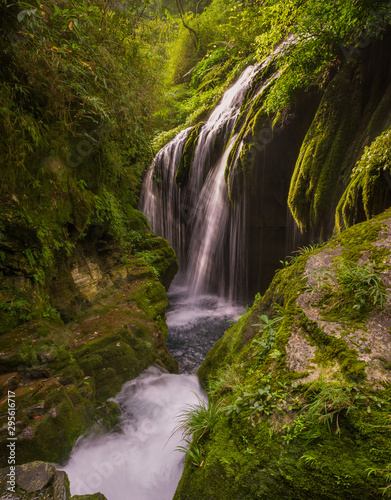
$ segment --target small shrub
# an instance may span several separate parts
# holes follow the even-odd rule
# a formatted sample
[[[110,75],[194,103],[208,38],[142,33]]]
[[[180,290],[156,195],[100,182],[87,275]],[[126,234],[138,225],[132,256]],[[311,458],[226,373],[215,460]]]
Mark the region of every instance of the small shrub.
[[[254,339],[252,343],[258,345],[261,350],[259,359],[261,363],[265,358],[274,345],[276,337],[276,331],[273,326],[277,323],[281,321],[284,317],[277,317],[273,319],[269,319],[266,315],[257,316],[264,322],[263,323],[255,324],[251,326],[257,326],[261,327],[260,331],[267,334],[261,339]]]

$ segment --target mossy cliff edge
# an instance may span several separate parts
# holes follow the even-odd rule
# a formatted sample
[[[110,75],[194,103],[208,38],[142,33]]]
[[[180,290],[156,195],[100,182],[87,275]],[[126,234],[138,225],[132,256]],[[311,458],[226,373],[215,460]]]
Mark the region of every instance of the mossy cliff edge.
[[[71,264],[65,265],[58,277],[57,286],[62,286],[65,292],[57,295],[31,283],[27,277],[17,276],[4,278],[3,300],[8,310],[3,311],[3,316],[10,315],[16,310],[17,316],[11,320],[21,323],[0,335],[1,383],[1,429],[0,440],[4,444],[7,438],[7,396],[11,390],[16,399],[16,436],[18,440],[18,463],[39,459],[59,462],[68,455],[76,438],[88,429],[105,429],[115,425],[118,412],[115,404],[104,402],[119,391],[124,382],[133,378],[154,362],[171,371],[177,371],[177,364],[165,347],[167,328],[165,323],[166,291],[156,275],[158,266],[165,267],[170,256],[175,269],[176,258],[165,240],[149,235],[151,247],[148,253],[156,258],[155,267],[148,266],[144,260],[129,253],[124,263],[114,257],[115,251],[109,254],[105,267],[93,253],[78,259],[74,256]],[[44,292],[45,301],[55,313],[45,315],[34,309],[34,296],[41,297]],[[68,317],[65,323],[52,305],[59,299],[66,312],[77,305],[77,315]],[[34,318],[21,318],[21,312],[13,307],[18,299]]]
[[[202,458],[197,462],[189,456],[174,500],[245,499],[377,499],[390,497],[388,477],[391,460],[390,424],[391,340],[390,288],[391,284],[390,244],[391,240],[391,212],[387,211],[375,219],[357,225],[343,232],[320,248],[309,248],[287,266],[277,272],[269,288],[263,296],[256,299],[251,309],[232,326],[210,351],[198,373],[209,393],[210,400],[219,403],[216,422],[194,444]],[[378,288],[386,302],[383,308],[367,300],[358,305],[344,295],[341,287],[348,273],[363,273],[367,271],[379,277]],[[360,290],[363,285],[360,279],[353,278],[355,289]],[[327,287],[328,280],[334,285]]]

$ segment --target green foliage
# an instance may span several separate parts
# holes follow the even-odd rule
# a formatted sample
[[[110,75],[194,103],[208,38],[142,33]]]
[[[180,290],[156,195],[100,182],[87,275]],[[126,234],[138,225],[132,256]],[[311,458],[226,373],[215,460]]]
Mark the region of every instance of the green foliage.
[[[212,431],[217,421],[218,416],[221,410],[221,401],[217,401],[212,399],[209,402],[198,396],[197,395],[198,403],[196,404],[188,404],[186,409],[178,415],[178,423],[175,428],[174,433],[180,432],[184,438],[188,438],[192,436],[194,441],[197,442],[206,434]]]
[[[161,128],[191,126],[202,119],[240,70],[256,58],[261,61],[270,56],[281,42],[289,40],[281,49],[282,58],[278,54],[271,63],[280,74],[270,87],[261,108],[266,113],[275,112],[287,107],[297,93],[312,86],[324,87],[332,70],[339,66],[344,58],[348,59],[356,54],[387,27],[391,19],[387,0],[379,0],[374,3],[366,1],[342,0],[321,2],[317,0],[266,0],[260,5],[249,2],[214,0],[200,15],[188,14],[184,22],[197,33],[197,44],[191,32],[179,23],[171,25],[172,39],[168,42],[167,55],[167,98],[157,116]],[[158,141],[159,145],[173,136],[162,134]]]
[[[28,302],[23,299],[18,299],[16,298],[10,302],[0,302],[0,310],[8,313],[10,317],[15,317],[19,321],[24,322],[32,319],[31,308]]]
[[[262,363],[274,345],[276,338],[277,331],[273,327],[274,323],[275,324],[283,320],[283,317],[277,317],[273,319],[269,319],[266,315],[257,316],[264,322],[262,323],[254,324],[251,326],[257,326],[261,327],[260,332],[266,332],[262,339],[253,339],[253,344],[258,345],[257,354],[259,357],[259,362]]]
[[[156,263],[161,260],[159,255],[152,251],[144,250],[145,251],[137,252],[136,251],[135,256],[139,258],[145,262],[149,267],[151,267],[156,277],[159,278],[159,272],[157,268],[155,266]]]
[[[286,38],[289,33],[294,41],[287,48],[283,57],[276,61],[281,75],[267,97],[266,109],[275,111],[287,105],[298,90],[314,85],[322,85],[330,66],[340,63],[341,55],[348,58],[360,51],[359,46],[365,41],[375,38],[390,23],[391,19],[387,1],[379,1],[374,4],[365,1],[357,2],[350,0],[333,0],[321,1],[315,0],[282,2],[272,0],[265,2],[265,28],[257,40],[259,57],[265,57],[270,51],[272,46]]]
[[[300,247],[297,251],[293,252],[297,255],[291,255],[285,258],[285,260],[279,260],[283,267],[287,267],[297,262],[297,261],[300,256],[308,254],[322,247],[326,243],[316,243],[311,245]]]
[[[221,410],[227,415],[236,415],[241,412],[245,412],[257,417],[264,415],[270,415],[277,411],[284,414],[298,407],[299,401],[295,396],[294,392],[297,386],[296,382],[289,384],[279,382],[274,390],[270,385],[271,379],[270,375],[265,375],[259,382],[260,387],[254,392],[243,391],[242,395],[237,397],[233,403],[225,405]]]
[[[6,175],[9,182],[17,181],[18,172],[23,172],[28,182],[36,182],[37,168],[35,157],[56,154],[67,160],[69,140],[74,138],[72,151],[79,159],[75,164],[83,164],[90,155],[87,149],[98,150],[103,140],[111,137],[121,149],[127,163],[150,156],[148,140],[151,113],[156,103],[156,86],[153,72],[157,67],[144,57],[148,44],[137,36],[139,17],[138,6],[133,4],[125,9],[118,9],[103,0],[97,2],[74,0],[66,3],[66,8],[49,0],[43,3],[32,1],[28,2],[2,3],[1,13],[4,36],[0,41],[5,57],[1,72],[0,94],[2,102],[0,121],[2,128],[2,162],[6,167]],[[156,60],[152,49],[148,56]],[[67,164],[70,169],[76,168],[74,164]]]
[[[238,390],[243,382],[243,378],[237,367],[232,365],[228,365],[219,370],[219,372],[214,377],[209,380],[208,387],[208,392],[215,398],[221,397],[224,394],[228,392],[234,392]]]
[[[195,466],[200,467],[202,466],[204,461],[201,448],[195,443],[187,439],[183,440],[187,443],[187,446],[178,446],[175,451],[179,451],[185,453],[189,459],[191,464]]]
[[[190,84],[191,88],[198,89],[199,91],[204,89],[207,90],[208,85],[212,84],[214,78],[219,71],[221,71],[223,65],[229,58],[228,47],[224,45],[217,48],[213,51],[209,53],[197,64],[193,70]]]
[[[324,294],[319,302],[323,307],[325,313],[343,314],[350,318],[355,318],[370,311],[375,307],[382,308],[390,297],[380,276],[379,272],[372,263],[360,263],[342,260],[336,262],[331,270],[323,269],[314,275],[317,282],[317,288],[309,287],[312,292],[318,288]]]
[[[378,475],[384,479],[384,481],[388,483],[387,485],[379,489],[382,491],[383,495],[388,492],[391,487],[391,464],[388,464],[384,469],[378,468],[371,468],[367,469],[369,477],[372,473],[374,475]]]
[[[341,415],[347,415],[352,411],[357,411],[362,408],[367,414],[371,413],[371,406],[381,408],[386,405],[386,401],[368,392],[357,386],[347,385],[338,381],[336,382],[327,382],[320,379],[308,388],[304,395],[308,403],[301,406],[300,410],[300,414],[291,425],[284,426],[285,434],[282,439],[287,443],[299,437],[304,439],[309,442],[322,436],[325,428],[329,433],[333,427],[338,435],[341,431],[339,422]]]

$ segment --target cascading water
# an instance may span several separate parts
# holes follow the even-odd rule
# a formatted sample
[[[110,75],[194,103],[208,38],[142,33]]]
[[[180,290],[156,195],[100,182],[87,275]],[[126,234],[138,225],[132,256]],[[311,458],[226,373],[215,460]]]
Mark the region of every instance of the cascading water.
[[[75,446],[67,464],[63,469],[68,473],[72,495],[84,495],[100,491],[110,500],[172,500],[183,469],[184,455],[175,449],[180,445],[185,445],[180,434],[174,432],[178,422],[177,417],[188,405],[198,404],[199,400],[205,398],[195,375],[171,375],[159,367],[152,366],[137,378],[125,384],[115,399],[122,411],[121,423],[117,432],[100,436],[82,437]]]
[[[78,441],[64,470],[69,474],[72,494],[85,494],[100,491],[110,500],[172,500],[183,467],[184,455],[174,449],[181,443],[181,436],[173,432],[177,423],[176,416],[190,404],[198,403],[198,397],[205,398],[194,373],[215,341],[221,336],[231,320],[240,315],[242,307],[234,304],[238,290],[245,288],[245,254],[244,249],[245,203],[230,205],[224,176],[228,157],[236,139],[233,130],[239,115],[243,99],[250,87],[254,76],[265,65],[248,67],[233,86],[226,92],[206,123],[201,128],[187,184],[182,188],[176,185],[175,176],[190,129],[181,132],[157,154],[145,178],[140,199],[140,207],[152,224],[154,231],[168,240],[177,252],[182,276],[170,289],[167,316],[169,332],[167,346],[180,363],[182,375],[170,375],[156,367],[152,367],[132,381],[124,385],[116,399],[122,411],[122,420],[117,432],[98,437],[84,437]]]
[[[143,185],[140,201],[140,208],[151,222],[155,232],[168,240],[177,253],[180,264],[180,279],[186,285],[188,294],[195,296],[206,293],[216,293],[231,300],[237,299],[240,293],[245,287],[244,217],[242,209],[230,206],[224,175],[228,157],[236,137],[230,137],[239,114],[243,99],[250,87],[254,76],[260,69],[261,65],[248,67],[231,88],[226,91],[222,99],[200,131],[188,181],[185,188],[178,187],[175,182],[175,175],[178,168],[182,152],[190,129],[183,131],[159,152],[151,166]]]
[[[185,229],[183,219],[180,215],[183,208],[181,205],[181,193],[175,183],[175,178],[176,168],[167,168],[171,165],[178,166],[185,142],[190,129],[186,129],[181,132],[170,142],[159,151],[145,177],[141,194],[140,203],[142,210],[147,216],[156,234],[163,235],[168,240],[175,250],[179,261],[182,262],[184,253]]]

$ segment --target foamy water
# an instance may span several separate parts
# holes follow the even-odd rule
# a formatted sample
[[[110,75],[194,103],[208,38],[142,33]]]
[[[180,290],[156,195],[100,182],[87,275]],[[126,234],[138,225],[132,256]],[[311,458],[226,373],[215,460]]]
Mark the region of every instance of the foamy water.
[[[69,476],[72,496],[97,492],[101,492],[110,500],[172,500],[183,469],[184,454],[175,450],[177,446],[184,444],[179,433],[173,433],[177,422],[177,416],[190,404],[198,403],[197,397],[206,398],[195,375],[171,375],[159,367],[153,366],[144,371],[139,377],[125,384],[115,399],[122,411],[121,425],[117,432],[97,437],[84,437],[78,441],[71,454],[69,461],[63,469]]]

